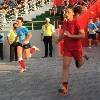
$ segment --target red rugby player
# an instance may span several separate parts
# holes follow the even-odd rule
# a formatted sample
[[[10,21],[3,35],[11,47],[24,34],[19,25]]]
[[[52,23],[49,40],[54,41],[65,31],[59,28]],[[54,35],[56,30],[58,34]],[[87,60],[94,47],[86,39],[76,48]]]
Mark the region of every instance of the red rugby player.
[[[69,72],[69,68],[72,60],[72,56],[75,60],[75,63],[77,68],[80,68],[88,58],[86,54],[84,56],[83,53],[81,41],[81,39],[85,38],[85,32],[83,26],[77,19],[78,18],[74,18],[75,12],[74,14],[74,9],[68,7],[66,10],[66,15],[67,21],[65,22],[65,26],[63,28],[63,32],[61,36],[56,40],[56,43],[60,43],[58,42],[63,39],[64,40],[63,47],[63,65],[62,80],[62,86],[60,86],[59,90],[58,88],[59,93],[67,94],[68,92],[68,82]]]

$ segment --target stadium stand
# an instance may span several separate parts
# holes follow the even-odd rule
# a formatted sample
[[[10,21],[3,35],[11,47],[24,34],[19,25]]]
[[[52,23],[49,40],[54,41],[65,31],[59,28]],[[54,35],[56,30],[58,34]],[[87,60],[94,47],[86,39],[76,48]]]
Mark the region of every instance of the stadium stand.
[[[19,4],[15,1],[17,0],[13,1],[8,0],[10,1],[5,0],[0,6],[0,20],[1,24],[0,22],[0,27],[6,27],[4,26],[8,23],[12,23],[11,22],[16,20],[16,18],[20,16],[24,16],[30,14],[31,12],[36,10],[44,6],[45,5],[47,5],[51,2],[45,2],[46,1],[45,0],[40,1],[42,0],[28,0],[28,2],[23,2],[23,1],[19,3],[21,4]],[[45,1],[43,2],[41,1]]]

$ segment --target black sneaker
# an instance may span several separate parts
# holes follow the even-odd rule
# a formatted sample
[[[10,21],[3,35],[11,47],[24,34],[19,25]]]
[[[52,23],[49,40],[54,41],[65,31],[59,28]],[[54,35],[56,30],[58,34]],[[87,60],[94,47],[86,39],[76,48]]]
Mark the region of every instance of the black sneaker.
[[[48,56],[45,56],[41,58],[46,58]]]
[[[11,60],[8,62],[16,61],[14,60],[15,59]]]
[[[1,59],[2,60],[4,60],[2,56]]]
[[[86,61],[90,59],[89,58],[86,54],[84,56],[86,60]]]

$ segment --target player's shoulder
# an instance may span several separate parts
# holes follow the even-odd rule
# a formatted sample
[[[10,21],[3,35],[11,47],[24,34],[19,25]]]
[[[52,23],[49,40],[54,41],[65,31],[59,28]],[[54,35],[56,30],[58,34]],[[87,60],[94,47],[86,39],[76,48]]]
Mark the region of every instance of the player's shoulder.
[[[10,32],[13,32],[13,29],[11,29]]]
[[[22,26],[21,29],[23,30],[27,30],[29,29],[25,26]]]
[[[82,24],[80,22],[77,18],[76,18],[73,19],[73,24],[78,25]]]
[[[80,24],[80,22],[76,19],[78,18],[74,18],[72,21],[73,24],[76,25]]]
[[[50,27],[53,27],[52,23],[51,25],[50,23]]]
[[[42,25],[42,27],[46,26],[44,25],[46,24]]]
[[[26,28],[26,26],[22,26],[21,28]]]
[[[1,35],[4,36],[4,32],[2,32]]]
[[[74,17],[73,22],[78,22],[79,21],[76,17],[75,19]]]

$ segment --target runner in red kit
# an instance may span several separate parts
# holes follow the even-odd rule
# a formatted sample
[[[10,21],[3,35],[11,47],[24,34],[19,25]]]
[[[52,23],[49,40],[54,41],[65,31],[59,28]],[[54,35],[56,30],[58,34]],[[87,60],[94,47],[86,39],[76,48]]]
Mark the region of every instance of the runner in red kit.
[[[75,60],[76,67],[79,68],[84,64],[85,60],[89,60],[88,59],[87,55],[85,55],[83,56],[82,46],[81,41],[82,38],[85,38],[85,34],[83,26],[75,17],[74,19],[74,9],[70,8],[67,8],[66,11],[66,17],[68,21],[67,20],[64,24],[65,26],[63,28],[63,32],[61,36],[57,39],[56,43],[60,43],[58,42],[63,39],[64,40],[63,47],[64,45],[63,50],[63,66],[62,81],[62,86],[58,89],[60,93],[67,94],[68,92],[68,91],[67,87],[68,83],[69,69],[72,59],[73,56]]]

